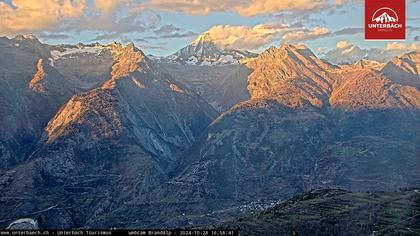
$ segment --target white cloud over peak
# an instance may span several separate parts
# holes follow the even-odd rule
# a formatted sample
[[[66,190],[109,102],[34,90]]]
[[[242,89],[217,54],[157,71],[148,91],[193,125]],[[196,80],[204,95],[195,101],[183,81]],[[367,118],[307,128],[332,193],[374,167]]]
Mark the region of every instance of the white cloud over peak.
[[[352,46],[349,42],[345,41],[339,41],[338,43],[337,41],[336,47],[339,49],[343,49],[348,48]]]
[[[253,27],[243,26],[219,25],[215,26],[211,28],[206,32],[210,40],[216,44],[223,47],[230,47],[240,49],[247,49],[249,50],[256,49],[269,43],[276,39],[280,38],[280,35],[285,31],[290,29],[288,25],[279,25],[273,26],[260,24]]]
[[[310,29],[306,28],[300,24],[259,24],[252,27],[251,26],[237,25],[218,25],[214,26],[204,33],[207,34],[207,38],[216,44],[222,47],[228,47],[247,50],[256,50],[277,40],[289,43],[298,43],[317,38],[326,36],[332,33],[328,29],[317,27]]]

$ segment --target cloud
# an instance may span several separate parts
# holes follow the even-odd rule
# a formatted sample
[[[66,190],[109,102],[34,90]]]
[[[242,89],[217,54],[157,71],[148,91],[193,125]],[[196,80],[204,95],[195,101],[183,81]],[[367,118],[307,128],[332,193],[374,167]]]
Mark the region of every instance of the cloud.
[[[153,33],[160,34],[168,34],[176,32],[180,30],[180,29],[172,24],[167,24],[162,26],[158,29],[153,31],[155,32]]]
[[[40,30],[52,30],[66,23],[66,21],[82,16],[87,6],[85,0],[63,0],[59,1],[49,0],[13,0],[10,5],[0,1],[0,34],[14,34],[18,32],[22,33],[32,32]]]
[[[205,33],[210,40],[216,44],[222,47],[229,47],[239,49],[245,49],[249,50],[256,49],[269,43],[276,39],[280,39],[281,36],[284,32],[293,29],[286,25],[281,24],[277,25],[259,24],[253,27],[246,26],[218,25],[211,28]]]
[[[154,30],[161,25],[161,18],[157,13],[136,8],[140,4],[132,0],[95,0],[91,1],[85,0],[11,0],[10,4],[0,1],[0,35],[10,35],[30,33],[35,34],[45,32],[56,33],[68,31],[73,31],[77,32],[86,31],[90,31],[96,33],[107,34],[116,33],[143,32],[147,30]]]
[[[206,0],[150,0],[143,3],[143,8],[151,8],[174,12],[182,12],[191,15],[206,15],[215,12],[235,12],[244,16],[252,16],[276,13],[284,11],[302,11],[302,12],[323,10],[343,5],[349,1],[313,0],[237,0],[214,0],[210,1]]]
[[[284,41],[292,43],[302,42],[319,38],[325,37],[331,34],[331,32],[329,29],[321,27],[316,27],[312,29],[305,29],[293,32],[286,33],[282,38]]]
[[[243,6],[237,7],[238,12],[242,15],[249,16],[253,16],[258,15],[262,13],[273,13],[277,12],[294,10],[295,11],[300,11],[315,10],[326,9],[328,5],[328,2],[324,0],[281,0],[283,1],[275,0],[252,0],[248,6],[242,7]]]
[[[361,59],[375,60],[382,63],[386,62],[390,60],[396,56],[400,56],[405,53],[414,50],[420,50],[420,44],[415,44],[395,43],[389,43],[386,48],[367,48],[363,49],[347,41],[340,41],[336,43],[336,48],[321,54],[323,57],[329,61],[336,64],[345,64],[349,63],[351,64]]]
[[[206,37],[220,47],[227,47],[245,50],[257,50],[274,42],[275,41],[282,41],[288,43],[298,43],[318,38],[327,37],[333,34],[329,29],[320,27],[310,28],[306,28],[301,24],[283,24],[279,23],[277,24],[259,24],[252,27],[243,25],[218,25],[214,26],[204,33]]]
[[[150,42],[146,39],[142,38],[138,38],[134,40],[134,41],[142,43],[148,43]]]
[[[392,42],[387,44],[386,49],[388,51],[409,51],[420,50],[420,44],[414,43],[410,44],[402,43]]]
[[[96,37],[91,40],[90,41],[90,42],[99,41],[107,41],[116,39],[120,37],[122,35],[119,33],[103,33],[96,36]]]
[[[70,38],[70,35],[62,33],[39,33],[35,35],[41,39],[52,40],[61,40]]]
[[[410,34],[414,32],[418,32],[420,29],[420,27],[412,26],[408,25],[407,24],[406,29],[409,35]]]
[[[338,43],[337,41],[336,47],[339,49],[344,49],[348,48],[352,46],[349,42],[345,41],[339,41]]]
[[[416,41],[420,41],[420,36],[415,36],[414,39]]]
[[[177,31],[177,33],[162,35],[158,38],[164,38],[168,39],[173,38],[188,38],[192,37],[197,36],[197,33],[191,31],[187,31],[189,32],[179,33]]]
[[[94,3],[94,9],[98,10],[101,14],[102,17],[107,17],[115,14],[120,6],[126,4],[130,2],[129,0],[95,0]]]
[[[364,32],[364,28],[343,28],[343,29],[335,31],[334,34],[335,35],[339,36],[344,35],[352,35],[362,33]]]

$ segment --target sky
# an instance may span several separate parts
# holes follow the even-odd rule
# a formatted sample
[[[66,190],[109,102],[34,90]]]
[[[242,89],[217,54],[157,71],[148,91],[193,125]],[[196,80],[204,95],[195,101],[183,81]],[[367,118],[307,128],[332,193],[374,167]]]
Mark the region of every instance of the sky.
[[[407,30],[406,40],[401,42],[384,41],[379,42],[365,41],[363,28],[364,20],[364,0],[359,0],[0,0],[0,36],[12,37],[18,34],[34,34],[43,42],[51,44],[69,44],[98,42],[103,43],[118,42],[127,43],[132,42],[147,54],[162,56],[170,55],[188,44],[203,32],[207,32],[218,45],[259,52],[271,46],[278,46],[282,43],[305,44],[317,53],[322,53],[342,45],[356,45],[362,48],[382,48],[388,50],[420,50],[420,0],[406,0]]]

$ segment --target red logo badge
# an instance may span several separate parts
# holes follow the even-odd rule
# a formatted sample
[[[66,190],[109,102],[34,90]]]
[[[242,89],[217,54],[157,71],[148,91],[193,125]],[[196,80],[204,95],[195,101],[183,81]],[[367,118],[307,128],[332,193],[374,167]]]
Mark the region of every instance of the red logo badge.
[[[405,0],[365,0],[365,40],[405,40],[405,29],[406,27],[405,22],[406,18],[405,13]]]

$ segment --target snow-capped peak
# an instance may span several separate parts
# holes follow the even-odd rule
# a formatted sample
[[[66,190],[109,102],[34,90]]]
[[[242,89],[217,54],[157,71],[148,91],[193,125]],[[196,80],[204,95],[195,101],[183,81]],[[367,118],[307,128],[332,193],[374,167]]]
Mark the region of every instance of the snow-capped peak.
[[[188,45],[175,53],[167,57],[166,60],[173,63],[187,64],[202,65],[214,65],[237,64],[242,59],[248,58],[257,56],[255,54],[245,50],[240,50],[221,46],[212,41],[209,32],[205,32],[197,37],[197,38]]]
[[[39,41],[37,37],[32,34],[23,35],[21,34],[19,35],[18,35],[15,37],[13,38],[16,40],[23,41],[21,40],[26,40]]]
[[[194,40],[192,41],[190,45],[197,45],[201,43],[212,43],[212,41],[211,41],[209,32],[206,32],[200,35]]]

